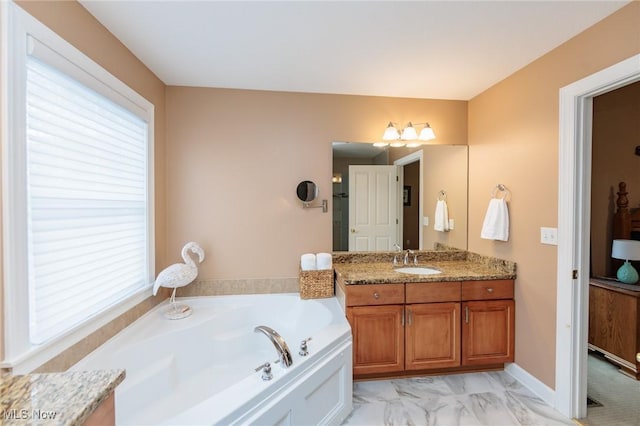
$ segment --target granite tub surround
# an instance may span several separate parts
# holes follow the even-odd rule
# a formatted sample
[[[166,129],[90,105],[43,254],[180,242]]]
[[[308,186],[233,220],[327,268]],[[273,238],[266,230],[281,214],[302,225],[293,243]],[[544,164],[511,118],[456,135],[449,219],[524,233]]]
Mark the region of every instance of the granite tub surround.
[[[112,395],[117,385],[125,379],[125,370],[102,370],[96,371],[70,372],[8,376],[0,379],[0,424],[7,425],[28,425],[35,424],[58,425],[74,425],[91,424],[86,421],[106,402],[112,399]],[[95,424],[107,424],[102,417]]]
[[[334,268],[339,281],[345,285],[362,284],[376,284],[395,283],[464,281],[516,279],[516,263],[460,250],[439,250],[415,251],[418,261],[417,266],[412,263],[408,266],[428,267],[440,270],[441,274],[425,275],[418,275],[396,272],[395,269],[406,265],[394,266],[392,262],[396,252],[354,253],[342,253],[334,254]],[[409,257],[413,260],[413,254]]]
[[[571,425],[576,424],[546,404],[506,372],[488,372],[388,380],[358,382],[354,384],[353,401],[353,411],[343,424],[348,426],[363,425],[428,425],[432,426],[483,425]]]
[[[212,296],[227,295],[256,294],[287,293],[294,293],[299,291],[298,277],[293,277],[289,278],[269,278],[247,279],[225,279],[197,280],[188,286],[177,289],[176,296],[181,297]]]

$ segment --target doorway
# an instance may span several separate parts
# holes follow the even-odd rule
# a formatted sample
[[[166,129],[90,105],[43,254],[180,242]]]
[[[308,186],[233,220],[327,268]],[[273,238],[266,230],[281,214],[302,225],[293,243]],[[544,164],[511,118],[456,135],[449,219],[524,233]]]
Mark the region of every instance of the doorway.
[[[591,171],[591,139],[593,98],[640,80],[640,54],[628,59],[560,89],[560,128],[558,226],[557,312],[556,323],[556,374],[555,407],[566,416],[573,418],[585,418],[587,409],[587,367],[589,259]]]
[[[419,150],[394,161],[394,165],[399,166],[400,170],[398,175],[402,177],[400,181],[400,187],[402,190],[402,202],[398,204],[400,223],[399,229],[403,248],[420,250],[424,249],[423,242],[423,228],[422,224],[423,212],[423,184],[424,180],[423,159],[423,150]],[[404,181],[408,177],[408,181]]]

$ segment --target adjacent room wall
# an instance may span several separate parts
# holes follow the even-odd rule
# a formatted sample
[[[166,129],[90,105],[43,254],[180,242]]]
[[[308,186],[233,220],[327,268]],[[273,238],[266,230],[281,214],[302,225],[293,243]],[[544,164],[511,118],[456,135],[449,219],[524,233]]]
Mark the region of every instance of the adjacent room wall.
[[[388,122],[429,121],[438,136],[436,143],[465,145],[467,138],[467,102],[259,91],[176,87],[169,87],[167,91],[168,173],[168,234],[167,247],[170,260],[179,260],[181,245],[190,240],[198,241],[208,254],[199,271],[199,280],[297,277],[300,255],[307,252],[324,252],[332,250],[332,141],[374,142],[379,140]],[[321,199],[329,200],[329,213],[324,213],[319,209],[303,209],[294,191],[301,180],[312,180],[318,185]]]
[[[471,100],[469,104],[469,250],[483,254],[500,257],[517,262],[516,301],[516,348],[515,359],[517,364],[551,388],[555,388],[555,356],[557,247],[540,244],[540,227],[557,227],[558,202],[559,89],[571,83],[627,58],[640,53],[640,2],[633,2]],[[512,196],[509,204],[511,224],[509,242],[499,242],[480,239],[480,231],[492,188],[500,182],[510,189]]]

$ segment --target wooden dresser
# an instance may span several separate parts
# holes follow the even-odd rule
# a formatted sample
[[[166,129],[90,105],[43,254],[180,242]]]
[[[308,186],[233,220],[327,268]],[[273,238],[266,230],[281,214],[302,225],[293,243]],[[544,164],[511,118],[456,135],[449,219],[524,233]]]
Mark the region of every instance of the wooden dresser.
[[[591,278],[590,282],[589,295],[589,333],[588,337],[589,349],[598,351],[604,354],[606,358],[621,367],[622,372],[636,379],[640,379],[640,285],[624,285],[611,280],[595,279]]]

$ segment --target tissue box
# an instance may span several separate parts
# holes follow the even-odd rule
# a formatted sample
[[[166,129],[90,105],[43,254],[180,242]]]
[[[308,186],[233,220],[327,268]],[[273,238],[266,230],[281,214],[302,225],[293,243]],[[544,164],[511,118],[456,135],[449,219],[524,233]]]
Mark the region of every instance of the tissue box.
[[[331,297],[334,295],[334,269],[328,269],[326,270],[312,270],[306,271],[300,270],[299,275],[299,279],[300,297],[303,299],[324,298]]]

